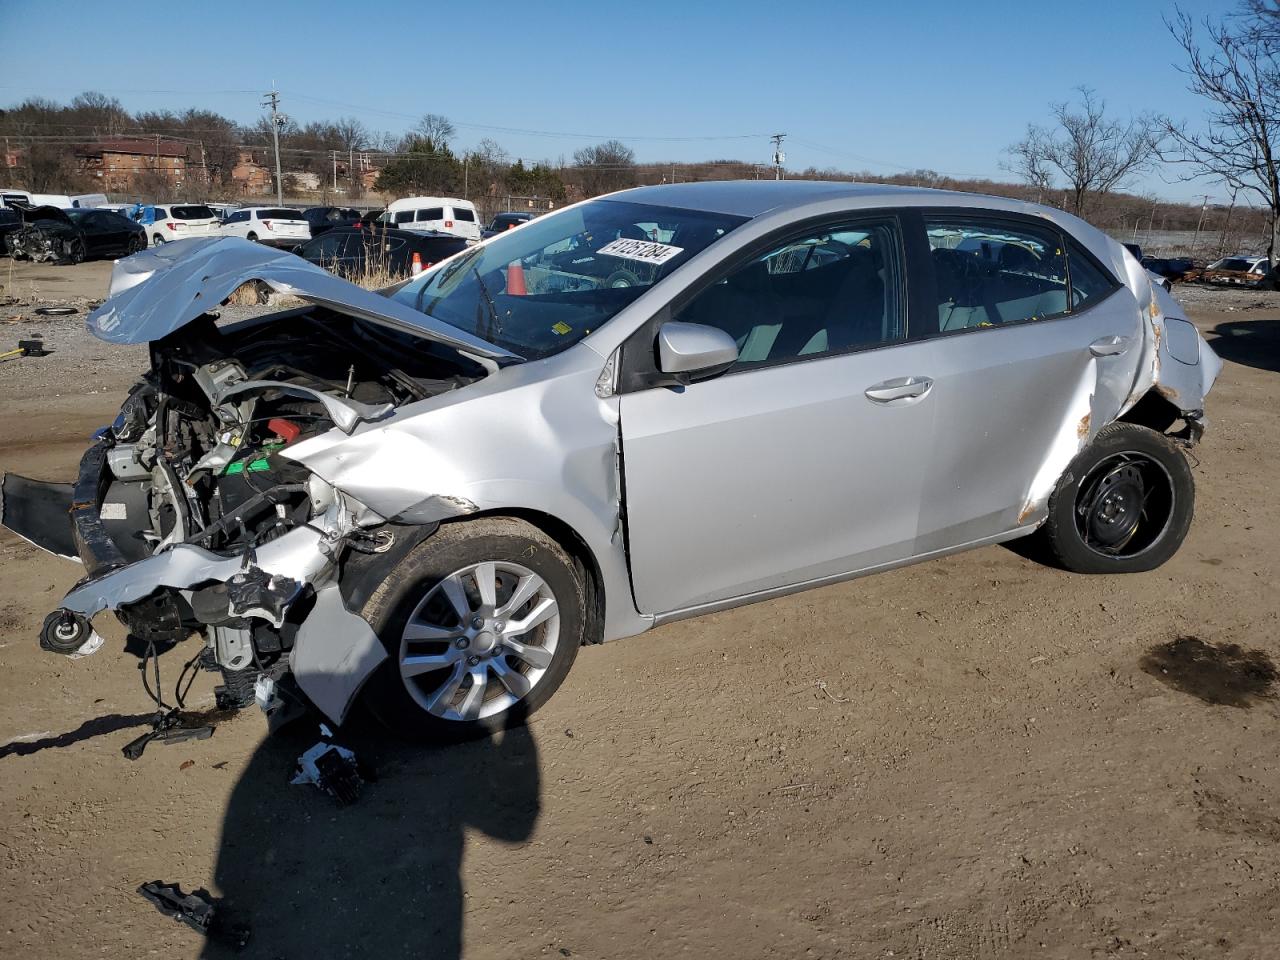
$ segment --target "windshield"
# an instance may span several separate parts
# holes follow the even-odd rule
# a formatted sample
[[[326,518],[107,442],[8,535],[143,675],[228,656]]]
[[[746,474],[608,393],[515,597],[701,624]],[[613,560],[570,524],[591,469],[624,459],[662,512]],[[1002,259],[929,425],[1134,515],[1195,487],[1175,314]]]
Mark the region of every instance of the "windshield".
[[[1241,258],[1224,258],[1211,265],[1209,269],[1229,271],[1247,271],[1250,267],[1250,262]]]
[[[505,233],[460,255],[395,292],[394,299],[528,359],[538,359],[561,352],[604,324],[657,282],[745,220],[741,217],[607,200],[597,200],[539,218],[518,230]]]

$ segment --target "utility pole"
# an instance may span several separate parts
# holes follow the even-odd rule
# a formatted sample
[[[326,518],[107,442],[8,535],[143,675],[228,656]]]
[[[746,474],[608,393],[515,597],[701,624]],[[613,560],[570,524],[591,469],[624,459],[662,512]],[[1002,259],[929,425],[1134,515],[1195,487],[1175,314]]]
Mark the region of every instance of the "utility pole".
[[[263,106],[271,108],[271,115],[274,150],[278,204],[283,207],[283,191],[279,144],[279,130],[286,123],[288,118],[278,112],[279,100],[279,94],[273,87],[272,91],[264,95]]]
[[[782,144],[786,134],[782,133],[774,135],[770,138],[774,145],[773,161],[775,169],[775,180],[782,180],[782,166],[785,161],[785,154],[782,150]]]
[[[1202,206],[1191,248],[1193,258],[1195,255],[1198,244],[1198,240],[1204,221],[1206,213],[1209,195],[1203,195]]]
[[[1218,255],[1221,256],[1226,252],[1226,246],[1228,239],[1228,232],[1236,201],[1237,192],[1233,190],[1231,202],[1221,234],[1218,250]]]
[[[333,189],[336,195],[337,187],[337,150],[331,150],[332,158],[332,177]]]

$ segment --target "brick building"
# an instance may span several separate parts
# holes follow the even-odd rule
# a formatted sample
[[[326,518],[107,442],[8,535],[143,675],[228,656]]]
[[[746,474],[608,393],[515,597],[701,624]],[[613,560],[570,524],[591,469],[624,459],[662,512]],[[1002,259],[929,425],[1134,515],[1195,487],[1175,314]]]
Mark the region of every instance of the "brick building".
[[[92,176],[102,192],[128,192],[136,188],[143,177],[152,174],[159,174],[172,183],[175,191],[180,191],[188,185],[189,145],[157,138],[105,140],[77,147],[75,153],[83,171]]]
[[[265,151],[248,149],[239,149],[237,162],[232,172],[232,179],[242,193],[249,195],[270,193],[274,189],[272,173],[267,165]]]

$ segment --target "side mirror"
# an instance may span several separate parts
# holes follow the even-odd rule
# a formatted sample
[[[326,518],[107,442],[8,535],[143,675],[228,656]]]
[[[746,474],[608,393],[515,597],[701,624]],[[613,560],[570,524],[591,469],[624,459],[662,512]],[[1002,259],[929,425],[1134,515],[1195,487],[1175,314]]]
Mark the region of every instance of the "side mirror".
[[[721,372],[738,360],[738,348],[733,338],[725,331],[717,327],[669,320],[661,326],[658,333],[658,357],[660,370],[665,374],[676,375],[682,383]]]

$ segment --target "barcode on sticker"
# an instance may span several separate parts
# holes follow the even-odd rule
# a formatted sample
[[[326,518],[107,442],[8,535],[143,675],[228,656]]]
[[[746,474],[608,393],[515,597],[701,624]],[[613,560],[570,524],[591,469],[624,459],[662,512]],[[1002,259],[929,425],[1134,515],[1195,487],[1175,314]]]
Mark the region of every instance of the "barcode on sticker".
[[[597,251],[598,255],[607,255],[657,265],[661,265],[681,253],[685,249],[657,242],[629,239],[617,239]]]

